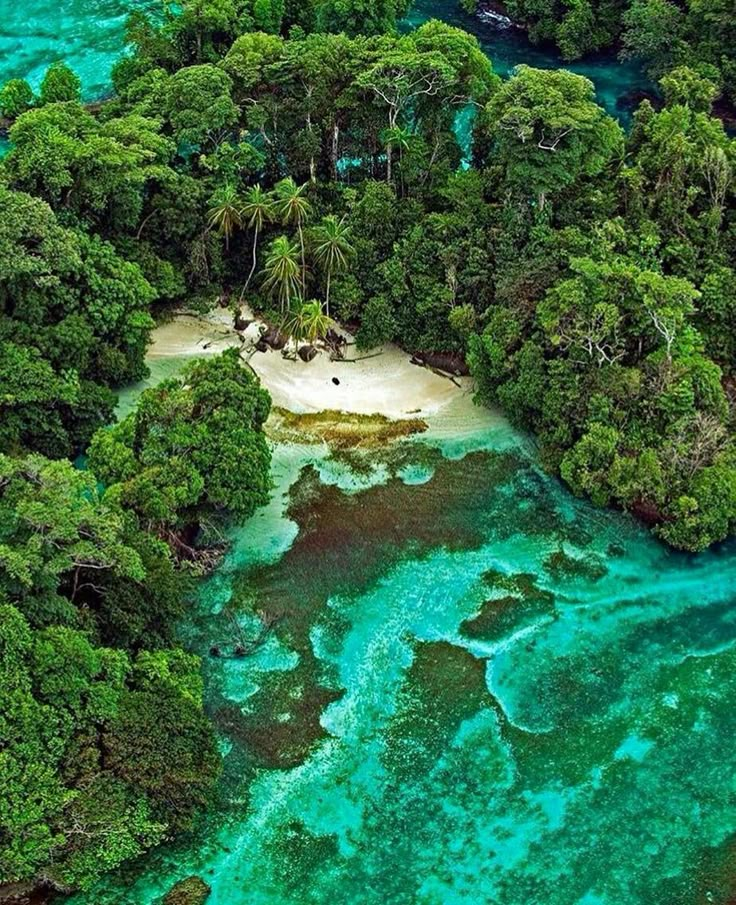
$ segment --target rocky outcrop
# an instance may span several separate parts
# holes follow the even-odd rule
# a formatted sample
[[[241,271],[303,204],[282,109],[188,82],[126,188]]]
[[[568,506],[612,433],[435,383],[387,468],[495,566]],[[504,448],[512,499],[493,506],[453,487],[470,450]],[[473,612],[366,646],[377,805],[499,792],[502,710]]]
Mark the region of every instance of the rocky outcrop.
[[[412,364],[422,365],[455,376],[467,376],[470,372],[467,364],[463,356],[455,353],[439,352],[417,352],[411,359]]]
[[[262,338],[265,343],[271,348],[279,351],[284,349],[288,341],[288,336],[276,327],[271,326],[267,329]]]
[[[306,363],[310,362],[318,355],[318,351],[313,345],[304,345],[299,348],[298,353],[300,359]]]

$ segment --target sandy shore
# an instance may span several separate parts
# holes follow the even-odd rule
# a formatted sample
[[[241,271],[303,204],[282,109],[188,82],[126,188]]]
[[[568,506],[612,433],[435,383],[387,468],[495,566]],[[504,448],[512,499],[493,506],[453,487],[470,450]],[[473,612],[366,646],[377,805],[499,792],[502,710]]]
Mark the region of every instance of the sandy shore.
[[[299,413],[335,410],[358,414],[382,414],[391,418],[423,418],[437,414],[449,406],[455,407],[460,399],[472,407],[472,384],[469,379],[459,380],[459,387],[451,380],[440,376],[425,368],[410,364],[409,355],[394,345],[386,345],[369,353],[370,357],[357,361],[332,362],[327,353],[322,352],[310,363],[288,360],[279,351],[255,352],[249,362],[271,394],[275,405]],[[158,362],[164,370],[167,362],[218,353],[229,347],[241,347],[241,339],[232,327],[232,315],[225,310],[213,312],[205,317],[181,315],[158,327],[154,332],[148,358],[153,372]],[[347,349],[346,358],[360,356],[353,345]]]

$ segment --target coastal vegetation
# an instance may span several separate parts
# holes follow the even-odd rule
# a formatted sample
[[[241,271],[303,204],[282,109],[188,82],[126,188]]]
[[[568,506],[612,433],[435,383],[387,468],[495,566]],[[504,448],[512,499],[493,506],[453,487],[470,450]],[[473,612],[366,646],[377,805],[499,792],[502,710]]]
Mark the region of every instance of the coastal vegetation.
[[[641,103],[629,134],[597,104],[591,82],[573,73],[520,67],[503,82],[473,36],[436,20],[403,35],[395,27],[408,8],[402,1],[189,0],[158,22],[137,11],[127,21],[128,52],[114,68],[112,97],[99,104],[83,105],[78,77],[62,62],[51,65],[38,92],[17,78],[0,89],[0,113],[8,120],[11,148],[0,164],[0,677],[5,694],[0,705],[0,882],[43,883],[61,891],[89,887],[101,873],[190,828],[215,793],[221,758],[205,711],[198,660],[177,646],[175,628],[194,580],[218,563],[228,518],[245,519],[268,501],[270,453],[263,430],[271,400],[234,350],[198,363],[142,395],[134,413],[113,426],[117,389],[146,377],[146,350],[157,315],[180,303],[249,305],[272,324],[311,344],[339,321],[353,325],[362,350],[393,340],[410,353],[439,353],[471,368],[480,401],[499,406],[538,440],[541,463],[579,495],[633,512],[676,548],[697,552],[730,536],[736,527],[736,272],[734,268],[734,142],[712,110],[719,96],[732,101],[736,71],[724,12],[701,2],[685,11],[664,0],[601,6],[507,7],[541,39],[555,39],[568,58],[613,43],[645,61],[659,79],[661,101]],[[425,429],[420,420],[396,430],[382,421],[281,414],[280,429],[336,438],[346,449]],[[471,147],[461,142],[455,123],[471,107],[474,117]]]

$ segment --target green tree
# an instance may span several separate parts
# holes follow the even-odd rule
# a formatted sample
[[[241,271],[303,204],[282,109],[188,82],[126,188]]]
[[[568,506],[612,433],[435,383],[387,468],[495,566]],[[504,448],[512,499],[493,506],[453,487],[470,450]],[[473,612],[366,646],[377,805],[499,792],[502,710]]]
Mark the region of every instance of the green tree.
[[[304,236],[303,230],[312,213],[312,206],[307,196],[308,184],[297,185],[292,177],[287,177],[276,184],[275,188],[276,206],[284,225],[291,225],[296,227],[299,238],[301,253],[301,280],[302,286],[306,285],[306,262]]]
[[[302,302],[297,301],[296,305],[285,320],[285,328],[288,333],[297,340],[303,340],[309,343],[313,343],[325,337],[330,329],[334,326],[334,322],[323,310],[321,305],[318,301]]]
[[[41,105],[63,102],[79,102],[81,98],[81,83],[79,77],[63,62],[56,62],[48,68],[41,83],[39,99]]]
[[[0,805],[0,883],[41,881],[61,889],[89,888],[102,873],[138,856],[177,830],[191,825],[192,815],[208,801],[220,769],[214,734],[202,712],[198,661],[180,652],[142,653],[134,663],[122,652],[94,646],[82,632],[55,625],[35,632],[15,607],[0,604],[0,679],[3,683],[0,718],[3,728],[3,753],[0,769],[3,793]]]
[[[383,296],[375,296],[369,300],[363,312],[361,324],[356,339],[359,349],[371,349],[390,341],[394,339],[397,331],[397,323],[390,302]]]
[[[397,22],[397,16],[403,15],[408,9],[409,3],[395,0],[321,0],[317,7],[317,23],[320,31],[343,32],[352,36],[361,34],[372,35],[381,35],[394,30]]]
[[[225,248],[229,249],[230,240],[235,231],[243,227],[244,213],[243,202],[233,184],[228,183],[216,191],[212,197],[209,210],[209,223],[210,227],[217,230],[225,239]]]
[[[626,58],[642,58],[655,73],[661,73],[667,70],[672,64],[673,55],[683,31],[683,14],[681,8],[668,0],[634,0],[622,18],[624,26],[622,56]]]
[[[502,87],[490,102],[488,110],[495,127],[495,155],[504,168],[508,184],[517,191],[535,195],[538,210],[543,210],[548,196],[553,196],[585,176],[597,176],[622,151],[623,135],[619,126],[595,102],[594,87],[588,79],[562,70],[539,70],[523,65],[516,68],[515,73]]]
[[[12,79],[5,83],[0,91],[0,115],[10,119],[14,119],[32,107],[34,99],[33,91],[27,81],[23,79]]]
[[[225,71],[211,64],[202,64],[179,69],[169,80],[166,93],[166,113],[177,141],[200,145],[218,136],[237,122],[239,110],[231,98],[233,83]]]
[[[670,71],[660,81],[660,83],[667,107],[677,104],[685,105],[696,111],[710,112],[713,102],[718,95],[718,86],[708,78],[704,78],[692,69],[686,66],[680,66]]]
[[[238,23],[238,12],[234,0],[185,0],[181,5],[181,15],[175,20],[180,42],[184,43],[193,37],[195,46],[195,59],[197,63],[202,63],[205,49],[211,50],[221,37],[224,43],[235,34]]]
[[[89,465],[107,485],[117,485],[116,495],[144,519],[160,527],[177,552],[184,551],[174,530],[220,514],[232,514],[245,519],[268,500],[270,453],[263,429],[270,407],[270,399],[253,374],[241,365],[238,350],[230,350],[215,358],[192,362],[181,375],[144,392],[134,413],[114,428],[99,431],[89,450]]]
[[[392,181],[392,175],[393,151],[397,147],[399,151],[400,163],[403,159],[403,155],[409,148],[410,133],[405,129],[399,126],[395,126],[382,131],[382,139],[386,148],[387,172],[387,181],[390,185]]]
[[[335,215],[327,215],[313,232],[314,241],[313,252],[316,262],[327,274],[326,297],[326,310],[328,318],[330,314],[330,293],[332,276],[347,271],[350,258],[354,253],[354,249],[351,243],[351,231],[344,218],[339,220]]]
[[[278,300],[282,314],[288,309],[293,299],[300,297],[304,287],[297,248],[285,235],[275,239],[270,246],[263,271],[265,279],[262,286],[271,296],[275,296]]]
[[[253,241],[252,264],[245,286],[247,290],[257,267],[257,252],[259,235],[267,224],[272,221],[275,211],[273,197],[258,184],[248,189],[245,194],[242,207],[242,214],[247,226],[253,233]]]

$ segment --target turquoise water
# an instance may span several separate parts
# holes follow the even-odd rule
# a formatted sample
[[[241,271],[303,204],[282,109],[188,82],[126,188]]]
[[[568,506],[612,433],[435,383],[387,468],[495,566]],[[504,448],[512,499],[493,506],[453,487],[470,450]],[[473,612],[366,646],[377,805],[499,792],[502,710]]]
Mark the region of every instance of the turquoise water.
[[[111,67],[122,52],[124,23],[129,12],[135,9],[153,11],[162,9],[161,0],[22,0],[15,2],[0,0],[0,84],[13,77],[25,77],[37,89],[48,66],[59,59],[66,62],[80,75],[86,99],[95,99],[109,91]]]
[[[80,75],[86,99],[97,98],[109,91],[111,67],[122,51],[125,16],[133,9],[156,11],[162,9],[160,0],[27,0],[13,3],[8,0],[0,0],[0,84],[12,77],[27,77],[36,88],[47,67],[56,60],[63,59]],[[475,17],[464,14],[454,0],[417,0],[408,24],[416,25],[430,18],[441,18],[476,34],[492,60],[496,71],[505,76],[520,62],[544,68],[555,68],[564,64],[553,50],[532,47],[519,29],[499,30]],[[622,98],[631,91],[652,89],[640,68],[632,63],[618,63],[613,55],[608,55],[565,66],[594,80],[600,102],[613,114],[627,121],[630,112],[621,106]]]
[[[204,656],[209,710],[218,728],[226,763],[220,798],[197,837],[153,855],[89,893],[73,898],[73,905],[151,905],[178,879],[197,873],[213,887],[208,905],[322,905],[328,903],[455,905],[727,905],[736,893],[736,743],[736,608],[736,551],[732,545],[695,557],[669,552],[629,518],[577,502],[535,467],[532,445],[495,415],[463,409],[422,438],[359,457],[334,458],[322,446],[276,445],[272,504],[232,534],[234,545],[226,565],[202,586],[185,639]],[[233,645],[233,618],[249,637],[259,633],[259,615],[276,623],[262,650],[245,661],[207,655],[214,642],[227,654]]]
[[[459,4],[442,0],[416,0],[408,21],[415,26],[431,18],[439,18],[476,35],[486,53],[493,62],[494,70],[503,77],[510,75],[514,67],[520,64],[526,64],[539,68],[565,68],[588,78],[594,83],[598,101],[607,111],[627,124],[630,119],[631,108],[626,95],[653,91],[653,86],[638,63],[631,61],[619,62],[614,53],[601,53],[576,62],[564,62],[552,46],[533,46],[528,40],[524,32],[517,28],[500,29],[462,11]]]

